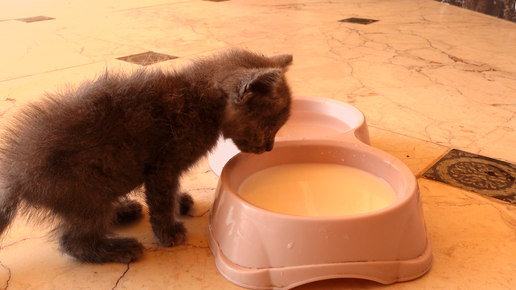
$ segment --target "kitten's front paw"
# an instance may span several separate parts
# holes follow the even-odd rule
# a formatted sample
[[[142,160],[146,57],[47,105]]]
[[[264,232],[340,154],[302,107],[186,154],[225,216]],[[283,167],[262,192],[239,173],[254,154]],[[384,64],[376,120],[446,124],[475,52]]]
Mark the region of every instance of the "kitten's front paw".
[[[170,225],[164,229],[156,229],[153,225],[153,230],[156,237],[162,246],[169,247],[175,246],[183,242],[186,238],[186,229],[183,224],[184,223],[178,222],[174,222],[176,223]]]

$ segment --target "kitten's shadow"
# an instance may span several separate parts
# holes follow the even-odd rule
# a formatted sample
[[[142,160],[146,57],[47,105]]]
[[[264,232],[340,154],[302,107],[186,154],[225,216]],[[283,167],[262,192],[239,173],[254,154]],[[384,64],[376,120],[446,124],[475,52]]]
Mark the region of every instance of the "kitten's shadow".
[[[139,241],[144,243],[146,242],[157,243],[157,242],[152,231],[149,219],[148,209],[146,205],[143,205],[142,211],[141,215],[137,218],[133,220],[125,222],[122,224],[116,225],[114,232],[116,235],[124,237],[131,237],[135,238]]]

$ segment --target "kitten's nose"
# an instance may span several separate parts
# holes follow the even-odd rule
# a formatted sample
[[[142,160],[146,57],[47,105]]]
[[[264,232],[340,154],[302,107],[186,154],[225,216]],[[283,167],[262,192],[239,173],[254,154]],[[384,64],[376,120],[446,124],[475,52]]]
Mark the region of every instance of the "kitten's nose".
[[[273,148],[274,144],[274,140],[271,140],[267,142],[266,145],[266,151],[271,151]]]

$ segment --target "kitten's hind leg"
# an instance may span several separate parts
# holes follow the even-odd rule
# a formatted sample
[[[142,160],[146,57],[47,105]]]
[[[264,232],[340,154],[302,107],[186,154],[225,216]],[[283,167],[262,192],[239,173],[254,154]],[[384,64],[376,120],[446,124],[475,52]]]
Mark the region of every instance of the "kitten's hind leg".
[[[102,208],[98,208],[93,212],[83,213],[83,215],[70,213],[63,217],[62,221],[58,230],[60,234],[60,250],[80,261],[94,263],[103,263],[110,262],[129,263],[139,258],[143,253],[143,248],[142,244],[131,238],[110,238],[110,231],[115,214],[113,206]]]
[[[137,220],[142,216],[142,205],[138,202],[134,200],[129,199],[125,198],[117,204],[115,210],[116,210],[115,225],[119,225]]]
[[[177,245],[183,242],[186,238],[186,229],[182,222],[176,220],[175,216],[179,211],[180,204],[177,199],[178,192],[179,176],[171,176],[170,171],[161,170],[161,172],[156,172],[149,174],[146,178],[145,184],[147,204],[149,208],[150,222],[154,233],[161,245],[169,247]]]
[[[186,215],[194,205],[194,201],[190,194],[184,192],[180,194],[179,199],[179,211],[181,215]]]

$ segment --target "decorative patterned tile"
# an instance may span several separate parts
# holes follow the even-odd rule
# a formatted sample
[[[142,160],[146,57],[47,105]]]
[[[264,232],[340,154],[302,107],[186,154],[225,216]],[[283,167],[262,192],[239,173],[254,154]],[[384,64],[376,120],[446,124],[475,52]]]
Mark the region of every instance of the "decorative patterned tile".
[[[53,18],[45,16],[34,16],[36,17],[32,17],[24,18],[17,19],[15,20],[22,21],[28,23],[42,21],[50,20],[54,20],[56,18]]]
[[[345,19],[339,20],[339,22],[353,23],[357,24],[361,24],[365,25],[373,23],[379,21],[379,20],[370,19],[360,18],[349,18]]]
[[[144,53],[136,54],[118,58],[120,60],[144,66],[164,61],[179,58],[177,57],[150,51]]]
[[[506,162],[470,153],[455,149],[453,149],[423,174],[424,177],[452,185],[460,188],[478,193],[516,204],[516,165]]]

